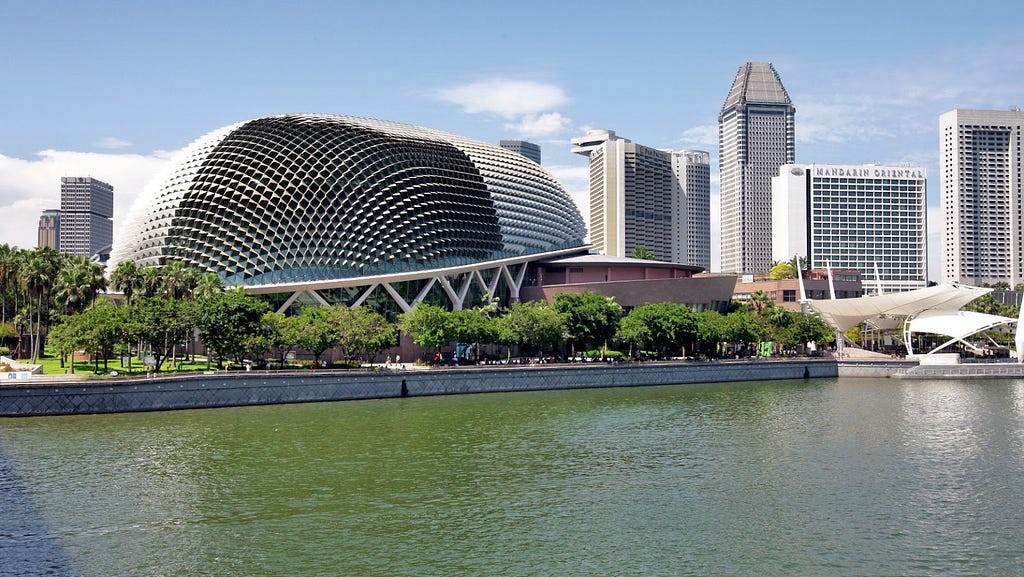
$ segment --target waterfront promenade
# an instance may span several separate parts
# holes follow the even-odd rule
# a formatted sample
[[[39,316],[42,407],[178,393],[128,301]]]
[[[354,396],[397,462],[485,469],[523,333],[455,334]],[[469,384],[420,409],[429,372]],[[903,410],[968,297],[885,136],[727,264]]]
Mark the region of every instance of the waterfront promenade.
[[[52,381],[47,378],[42,382],[0,386],[0,416],[36,416],[128,412],[421,396],[494,392],[639,386],[835,377],[838,373],[836,361],[824,359],[791,359],[787,360],[702,362],[595,363],[506,366],[485,366],[398,370],[330,370],[289,373],[274,371],[220,372],[187,376],[167,376],[127,379],[92,379],[84,381]]]

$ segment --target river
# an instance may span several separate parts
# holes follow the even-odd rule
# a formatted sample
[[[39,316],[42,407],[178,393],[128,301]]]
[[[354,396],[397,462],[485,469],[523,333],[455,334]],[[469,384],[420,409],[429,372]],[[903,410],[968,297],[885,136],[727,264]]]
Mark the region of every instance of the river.
[[[1024,575],[1024,381],[914,381],[837,379],[448,396],[132,414],[0,419],[0,575],[62,574],[83,576],[356,576],[623,576]]]

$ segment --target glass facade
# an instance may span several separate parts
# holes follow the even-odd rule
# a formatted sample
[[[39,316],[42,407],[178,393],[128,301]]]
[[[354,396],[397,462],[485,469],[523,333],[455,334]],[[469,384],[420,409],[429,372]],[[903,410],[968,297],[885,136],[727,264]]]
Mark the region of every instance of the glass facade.
[[[176,260],[218,274],[230,284],[254,286],[339,279],[459,266],[582,246],[585,233],[583,221],[566,191],[542,168],[519,155],[491,145],[424,128],[361,118],[325,115],[287,115],[249,121],[215,131],[191,144],[164,177],[147,189],[133,209],[115,248],[112,261],[133,260],[143,266],[159,266]]]

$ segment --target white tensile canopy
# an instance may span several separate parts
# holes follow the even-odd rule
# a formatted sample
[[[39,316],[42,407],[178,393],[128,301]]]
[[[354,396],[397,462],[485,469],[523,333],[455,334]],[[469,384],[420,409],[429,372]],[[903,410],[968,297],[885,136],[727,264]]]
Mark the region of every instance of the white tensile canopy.
[[[807,300],[807,305],[827,323],[838,331],[843,332],[863,322],[867,322],[879,327],[894,327],[904,324],[904,342],[909,346],[913,333],[931,333],[949,336],[951,340],[937,348],[936,351],[954,342],[962,340],[980,332],[1004,325],[1017,323],[1018,319],[959,310],[962,306],[994,290],[951,283],[938,285],[912,291],[848,299],[824,300]]]

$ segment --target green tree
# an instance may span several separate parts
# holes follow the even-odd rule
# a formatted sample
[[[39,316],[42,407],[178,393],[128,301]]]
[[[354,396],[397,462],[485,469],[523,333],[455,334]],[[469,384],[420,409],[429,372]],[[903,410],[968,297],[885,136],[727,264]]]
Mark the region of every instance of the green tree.
[[[110,275],[110,286],[115,290],[121,292],[124,296],[126,302],[130,304],[134,295],[142,288],[142,280],[141,271],[134,261],[127,260],[118,263]]]
[[[18,285],[20,265],[22,260],[21,250],[3,243],[0,247],[0,324],[7,323],[9,316],[13,316],[19,308],[19,294]]]
[[[692,345],[697,339],[698,331],[698,318],[686,305],[669,303],[652,303],[635,307],[620,321],[618,337],[633,346],[644,349],[657,351],[659,355],[680,354],[688,343]]]
[[[261,323],[264,331],[267,336],[269,349],[278,360],[280,366],[283,367],[288,354],[294,350],[298,343],[300,330],[295,321],[295,317],[288,317],[282,313],[267,311],[263,316]]]
[[[408,335],[419,345],[439,352],[441,348],[451,343],[455,338],[451,313],[444,308],[420,302],[415,308],[399,315],[398,322],[399,328]]]
[[[593,293],[586,292],[577,294],[567,293],[556,294],[554,298],[554,307],[563,317],[568,337],[572,344],[574,354],[577,347],[586,348],[593,346],[605,349],[609,340],[614,336],[618,328],[618,323],[623,314],[622,307],[615,302],[613,298]]]
[[[556,347],[562,340],[565,329],[563,316],[545,301],[513,302],[502,315],[495,320],[496,340],[508,346],[507,355],[511,357],[511,345],[527,349],[537,349],[541,354]]]
[[[791,319],[785,329],[779,332],[778,340],[787,347],[800,347],[811,342],[822,344],[834,342],[834,334],[830,326],[817,316],[800,313],[790,313]]]
[[[810,268],[810,264],[807,257],[795,254],[788,262],[796,274],[802,276],[806,276],[805,274]]]
[[[98,266],[83,257],[71,255],[63,255],[53,288],[53,300],[61,314],[72,314],[83,311],[94,303],[98,291],[105,289],[106,285],[103,279],[101,271],[97,273]]]
[[[636,246],[633,251],[633,258],[644,260],[657,260],[657,258],[647,247],[641,246]]]
[[[124,307],[122,321],[127,342],[138,342],[155,360],[154,371],[160,371],[166,359],[173,354],[175,344],[186,338],[192,329],[195,315],[189,302],[173,300],[163,296],[133,298],[133,304]]]
[[[1000,315],[1003,306],[993,297],[990,292],[974,300],[962,307],[963,310],[995,315]]]
[[[774,280],[791,279],[796,278],[797,269],[789,262],[778,262],[770,269],[770,278]]]
[[[20,284],[24,292],[29,298],[34,310],[34,320],[30,320],[29,330],[32,335],[31,362],[34,363],[42,353],[42,335],[44,331],[44,322],[48,323],[51,298],[51,287],[55,280],[59,269],[59,254],[48,247],[40,247],[28,253],[24,265],[20,270],[21,275]]]
[[[61,367],[64,367],[68,355],[83,347],[84,343],[84,337],[81,328],[78,323],[68,322],[69,319],[64,322],[52,328],[48,335],[47,340],[50,347],[58,353],[60,359]],[[74,375],[74,361],[70,362],[70,372]]]
[[[719,345],[723,340],[725,317],[717,311],[711,310],[707,310],[697,313],[696,317],[697,323],[696,338],[699,350],[709,357],[716,357],[720,354]]]
[[[253,337],[263,337],[265,328],[263,318],[268,309],[265,302],[245,294],[244,289],[238,288],[210,295],[196,301],[197,314],[195,320],[202,342],[218,357],[218,367],[225,358],[240,362],[257,344],[262,346],[263,342],[255,342]]]
[[[762,341],[765,335],[763,327],[755,321],[751,315],[740,312],[736,312],[725,316],[722,326],[722,331],[721,338],[726,342],[744,346]]]
[[[471,308],[452,311],[451,316],[452,337],[456,342],[476,345],[493,343],[497,341],[497,331],[494,319],[482,308]]]
[[[314,355],[314,367],[320,364],[320,358],[326,350],[338,346],[341,340],[341,327],[337,324],[338,316],[331,307],[305,307],[300,314],[294,317],[298,334],[298,345]]]
[[[193,290],[193,298],[198,300],[206,297],[213,296],[223,292],[225,287],[222,279],[215,273],[209,272],[200,276]]]
[[[388,322],[384,316],[371,308],[362,306],[350,308],[338,305],[336,314],[342,328],[340,341],[338,345],[344,357],[350,359],[359,354],[376,355],[382,351],[398,344],[398,328],[392,323]]]

